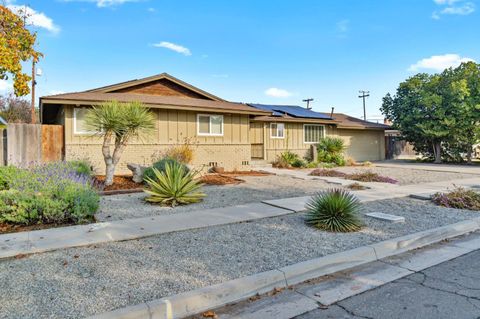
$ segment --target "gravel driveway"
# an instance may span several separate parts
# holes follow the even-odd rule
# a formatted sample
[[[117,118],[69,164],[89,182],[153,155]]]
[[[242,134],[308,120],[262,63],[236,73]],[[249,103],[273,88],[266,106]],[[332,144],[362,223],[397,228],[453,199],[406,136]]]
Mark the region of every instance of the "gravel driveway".
[[[438,207],[426,202],[403,198],[371,202],[364,205],[364,212],[379,211],[404,216],[407,221],[403,224],[390,224],[365,218],[366,227],[360,232],[344,234],[328,233],[305,226],[302,213],[248,222],[166,234],[143,239],[111,243],[81,248],[75,248],[0,261],[0,318],[79,318],[225,281],[260,272],[398,236],[448,224],[478,216],[479,212],[457,210]]]
[[[147,196],[143,193],[125,194],[121,195],[103,196],[101,200],[100,210],[96,215],[98,220],[103,221],[119,220],[123,219],[168,214],[188,212],[197,210],[231,206],[254,202],[259,202],[265,200],[301,196],[312,194],[319,190],[333,187],[332,185],[320,180],[302,180],[284,176],[269,175],[267,176],[240,176],[239,178],[246,182],[236,185],[214,186],[204,186],[203,191],[208,195],[202,202],[186,206],[180,206],[173,209],[169,207],[163,207],[146,203],[143,199]]]

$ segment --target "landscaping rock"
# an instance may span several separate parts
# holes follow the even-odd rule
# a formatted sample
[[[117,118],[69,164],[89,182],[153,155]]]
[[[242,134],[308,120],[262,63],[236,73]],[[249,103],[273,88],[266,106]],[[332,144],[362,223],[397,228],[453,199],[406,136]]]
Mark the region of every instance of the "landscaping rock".
[[[149,167],[140,165],[141,164],[128,163],[127,166],[128,169],[132,171],[133,175],[133,176],[132,180],[137,183],[139,183],[143,182],[143,175],[145,171],[145,170]]]

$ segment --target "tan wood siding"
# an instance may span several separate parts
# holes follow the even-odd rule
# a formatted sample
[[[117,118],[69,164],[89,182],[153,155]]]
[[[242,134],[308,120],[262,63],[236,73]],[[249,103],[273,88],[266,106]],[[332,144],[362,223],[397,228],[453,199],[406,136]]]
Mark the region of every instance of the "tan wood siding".
[[[189,89],[172,82],[166,79],[161,79],[156,81],[155,81],[137,85],[130,87],[113,91],[111,92],[122,93],[127,93],[146,94],[150,95],[173,96],[177,96],[190,98],[205,99],[209,99],[204,96]]]

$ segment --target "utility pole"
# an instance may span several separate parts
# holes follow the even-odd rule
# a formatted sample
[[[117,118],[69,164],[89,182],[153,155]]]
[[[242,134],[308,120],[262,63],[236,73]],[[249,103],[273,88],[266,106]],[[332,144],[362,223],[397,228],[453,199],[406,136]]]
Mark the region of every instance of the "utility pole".
[[[366,111],[365,98],[370,96],[369,93],[369,91],[360,90],[359,93],[362,94],[357,97],[364,99],[363,100],[363,108],[364,118],[365,122],[367,120],[366,117]]]
[[[31,93],[31,123],[34,124],[35,124],[36,120],[35,103],[35,90],[36,82],[35,78],[36,72],[35,63],[35,59],[33,59],[32,64],[32,74]]]
[[[310,101],[311,102],[315,100],[312,98],[306,98],[308,99],[303,99],[302,101],[307,103],[306,109],[307,108],[309,110],[311,109],[310,105]]]

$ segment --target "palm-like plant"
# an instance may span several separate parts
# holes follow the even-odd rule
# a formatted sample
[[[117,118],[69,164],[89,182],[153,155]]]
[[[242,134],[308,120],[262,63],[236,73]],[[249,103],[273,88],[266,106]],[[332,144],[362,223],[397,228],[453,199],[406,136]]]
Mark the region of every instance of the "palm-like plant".
[[[335,232],[351,232],[359,230],[361,228],[362,224],[358,216],[358,212],[360,205],[359,200],[353,195],[346,190],[338,189],[332,189],[318,193],[308,202],[307,207],[306,223],[320,229]]]
[[[109,101],[103,103],[98,106],[94,106],[88,112],[86,118],[86,123],[90,130],[94,131],[96,135],[103,136],[103,141],[102,152],[106,166],[105,181],[106,186],[113,184],[113,179],[116,165],[117,165],[124,150],[132,138],[140,136],[151,131],[154,127],[154,116],[145,105],[139,102],[133,102],[123,103],[116,101]],[[114,143],[114,148],[113,153],[109,151],[113,139]]]
[[[145,200],[149,202],[162,204],[174,207],[180,204],[189,204],[201,201],[206,195],[200,191],[201,184],[194,179],[195,173],[189,172],[186,171],[184,166],[177,162],[172,163],[167,163],[165,167],[165,173],[153,168],[155,178],[145,177],[148,188],[144,189],[145,192],[150,195]]]

